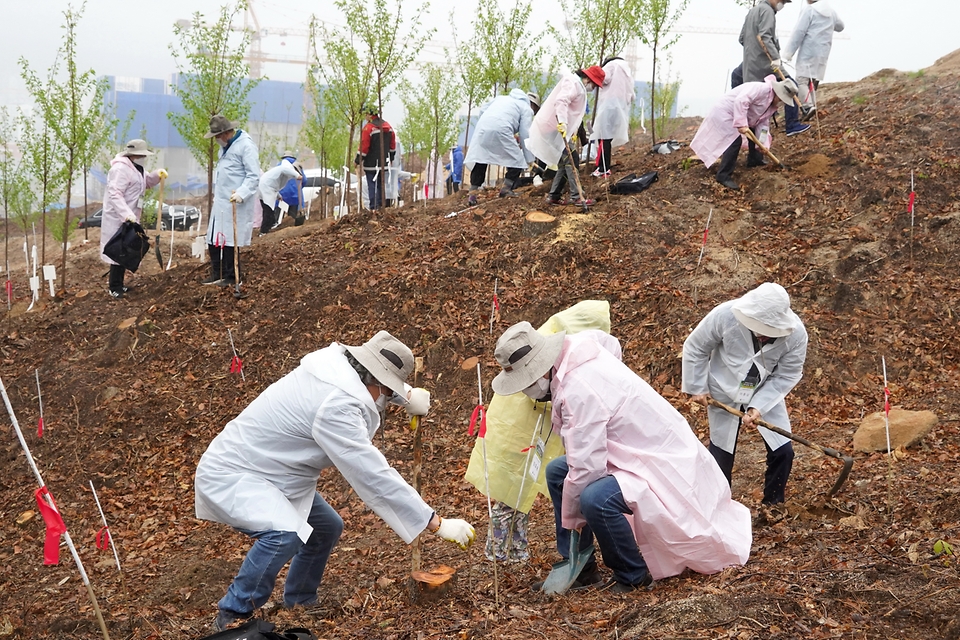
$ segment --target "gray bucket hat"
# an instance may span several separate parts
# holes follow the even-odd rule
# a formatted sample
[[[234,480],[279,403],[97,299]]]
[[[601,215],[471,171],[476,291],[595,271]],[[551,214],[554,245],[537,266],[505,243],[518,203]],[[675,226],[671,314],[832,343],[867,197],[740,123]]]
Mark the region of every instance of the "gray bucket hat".
[[[795,96],[798,95],[799,89],[797,84],[792,78],[788,78],[782,81],[773,82],[773,88],[777,96],[785,103],[792,104]]]
[[[545,336],[536,331],[529,322],[524,321],[516,324],[506,330],[498,340],[495,350],[495,358],[503,369],[493,380],[492,387],[497,394],[506,396],[517,393],[528,387],[548,372],[555,363],[560,354],[565,336],[565,330],[551,335]]]
[[[414,371],[415,363],[412,351],[405,345],[386,331],[381,330],[372,338],[361,346],[345,346],[346,350],[350,352],[379,382],[401,396],[405,396],[404,381]]]
[[[146,141],[139,139],[132,139],[126,145],[120,155],[125,157],[136,156],[145,156],[154,155],[154,153],[148,150]]]
[[[210,125],[210,131],[204,135],[204,139],[208,139],[226,132],[232,130],[236,129],[236,123],[232,122],[225,117],[219,114],[211,116],[209,127]]]
[[[538,94],[534,92],[529,92],[526,94],[528,101],[538,106],[541,106],[540,98]]]

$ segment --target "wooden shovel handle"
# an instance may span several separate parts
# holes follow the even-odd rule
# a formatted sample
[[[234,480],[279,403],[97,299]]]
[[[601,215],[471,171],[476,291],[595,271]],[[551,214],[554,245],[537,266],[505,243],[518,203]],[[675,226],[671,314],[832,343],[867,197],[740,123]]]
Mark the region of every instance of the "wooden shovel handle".
[[[785,167],[781,161],[767,148],[758,140],[753,131],[747,128],[746,137],[753,142],[760,149],[763,154],[768,156],[772,160],[781,167]]]

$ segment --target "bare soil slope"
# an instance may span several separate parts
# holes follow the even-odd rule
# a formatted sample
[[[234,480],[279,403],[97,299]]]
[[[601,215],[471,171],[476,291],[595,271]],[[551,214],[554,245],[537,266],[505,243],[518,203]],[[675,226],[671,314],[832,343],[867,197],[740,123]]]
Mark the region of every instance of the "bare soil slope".
[[[322,638],[840,638],[959,638],[955,558],[933,555],[936,540],[960,543],[960,378],[957,333],[960,220],[960,84],[946,64],[921,76],[892,73],[821,91],[820,132],[788,140],[775,130],[776,150],[794,170],[738,169],[743,193],[725,192],[687,151],[650,156],[644,138],[616,155],[615,177],[656,169],[660,182],[636,197],[605,196],[604,183],[585,178],[600,204],[588,212],[564,208],[557,231],[533,239],[520,235],[524,213],[542,207],[543,189],[527,188],[520,199],[484,198],[478,208],[447,218],[466,206],[464,195],[372,215],[353,215],[336,224],[318,220],[265,236],[249,251],[247,299],[196,284],[205,269],[190,257],[186,238],[177,244],[176,268],[162,273],[148,255],[133,293],[120,302],[107,297],[94,241],[71,252],[66,294],[27,313],[22,297],[0,323],[1,374],[32,451],[81,552],[114,638],[196,638],[207,633],[218,601],[248,548],[243,535],[193,517],[192,473],[203,450],[224,424],[307,353],[334,340],[354,345],[387,328],[426,358],[426,383],[436,399],[425,429],[425,498],[442,514],[459,514],[478,524],[479,542],[467,553],[427,536],[425,565],[449,564],[460,571],[455,592],[428,606],[408,603],[409,550],[353,493],[335,470],[324,473],[319,488],[346,520],[346,531],[329,565],[318,607],[303,612],[270,608],[262,614],[282,626],[308,626]],[[482,556],[487,502],[462,480],[472,444],[465,422],[476,400],[475,375],[459,368],[463,358],[481,355],[486,387],[496,371],[492,349],[500,331],[520,319],[537,323],[585,297],[609,300],[626,362],[682,410],[705,441],[705,419],[679,395],[681,342],[709,308],[768,279],[786,285],[812,336],[805,377],[788,401],[796,433],[849,453],[859,418],[882,407],[881,356],[885,357],[893,404],[934,411],[941,422],[922,444],[890,462],[880,455],[858,455],[852,476],[836,499],[823,502],[840,469],[836,461],[800,446],[784,508],[759,510],[764,447],[756,434],[742,434],[733,491],[756,514],[753,555],[747,565],[710,576],[685,574],[628,597],[588,591],[550,600],[528,589],[555,562],[550,506],[541,500],[532,511],[531,562],[494,569]],[[38,517],[16,524],[33,505],[34,480],[10,427],[0,449],[6,469],[0,478],[0,635],[16,638],[100,638],[84,589],[66,552],[59,567],[41,566],[43,527]],[[377,441],[402,474],[410,475],[412,435],[394,413]],[[96,550],[93,536],[101,526],[87,481],[95,481],[121,552],[125,579],[120,580],[110,553]],[[38,440],[35,370],[41,374],[47,434]],[[242,355],[246,380],[230,372],[229,328]],[[494,279],[499,279],[501,309],[491,336],[489,317]],[[916,180],[916,220],[906,213],[911,169]],[[709,209],[713,217],[703,263],[696,266]]]

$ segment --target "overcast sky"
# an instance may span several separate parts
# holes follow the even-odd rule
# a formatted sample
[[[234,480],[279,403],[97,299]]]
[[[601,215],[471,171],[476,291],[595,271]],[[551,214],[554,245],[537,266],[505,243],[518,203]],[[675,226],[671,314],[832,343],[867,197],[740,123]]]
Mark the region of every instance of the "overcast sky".
[[[848,27],[834,43],[825,82],[857,80],[887,66],[906,71],[930,66],[940,57],[959,47],[960,6],[948,2],[938,3],[935,9],[931,0],[898,1],[890,0],[829,0]],[[79,61],[81,68],[94,68],[98,74],[133,77],[168,78],[176,70],[168,45],[173,41],[172,24],[198,11],[212,17],[225,0],[167,0],[143,2],[124,0],[89,0],[79,30]],[[682,80],[680,100],[685,115],[703,115],[727,87],[729,71],[740,62],[741,48],[736,40],[746,11],[731,0],[692,0],[680,23],[688,28],[672,51],[674,75]],[[49,0],[39,3],[3,1],[4,35],[0,42],[0,104],[13,105],[29,102],[16,61],[22,56],[41,74],[51,64],[62,37],[62,12],[69,4],[64,0]],[[294,31],[306,29],[312,12],[335,24],[343,22],[329,0],[276,1],[252,0],[261,27],[271,32],[264,40],[264,53],[281,57],[304,57],[307,42]],[[434,40],[450,42],[449,3],[435,2],[426,22],[438,29]],[[303,81],[304,67],[291,64],[268,64],[264,71],[273,80]],[[535,0],[534,25],[541,25],[562,16],[557,0]],[[793,2],[777,16],[782,45],[799,14],[801,4]],[[472,0],[456,3],[459,37],[469,36]],[[639,47],[636,79],[649,79],[649,52]],[[397,123],[404,117],[396,99],[389,104],[384,116]],[[442,48],[434,46],[424,55],[438,55]],[[718,34],[696,32],[705,29],[725,31]],[[498,0],[502,6],[512,6],[512,0]],[[404,0],[411,8],[420,4]],[[285,29],[290,29],[286,36],[279,35]]]

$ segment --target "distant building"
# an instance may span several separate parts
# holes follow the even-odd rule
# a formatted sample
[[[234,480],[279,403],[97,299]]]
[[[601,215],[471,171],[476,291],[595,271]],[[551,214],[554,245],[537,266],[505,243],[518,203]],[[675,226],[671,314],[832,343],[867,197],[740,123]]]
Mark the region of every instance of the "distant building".
[[[171,80],[106,76],[110,86],[104,99],[108,109],[115,110],[119,122],[116,138],[122,144],[121,138],[133,139],[144,135],[150,146],[158,155],[152,166],[164,166],[168,172],[167,188],[172,189],[170,196],[205,193],[207,184],[206,167],[197,162],[166,115],[171,112],[183,112],[182,104],[171,88],[180,81],[180,74],[174,74]],[[301,83],[273,81],[264,79],[251,91],[249,98],[251,105],[249,121],[243,128],[254,138],[261,150],[271,155],[263,160],[268,167],[277,161],[275,155],[286,149],[296,149],[303,120],[304,94]],[[92,198],[101,196],[105,175],[102,170],[91,170],[92,184],[87,190]],[[129,128],[126,123],[132,114]]]

